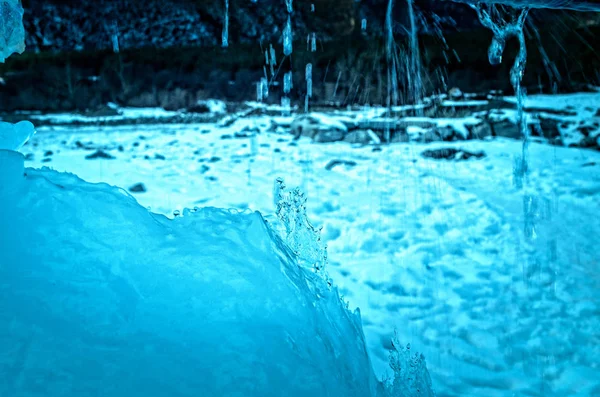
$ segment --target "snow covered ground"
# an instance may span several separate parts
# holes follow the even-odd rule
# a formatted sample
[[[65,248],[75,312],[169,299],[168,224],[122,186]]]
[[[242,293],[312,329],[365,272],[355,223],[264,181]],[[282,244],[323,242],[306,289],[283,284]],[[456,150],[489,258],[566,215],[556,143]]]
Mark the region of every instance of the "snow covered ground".
[[[306,138],[294,143],[291,136],[267,132],[271,119],[262,116],[240,120],[224,129],[213,124],[104,127],[43,127],[22,151],[27,157],[26,166],[73,172],[89,182],[105,182],[128,189],[136,185],[135,199],[153,211],[171,216],[186,207],[204,206],[247,208],[273,215],[273,182],[282,176],[288,186],[300,186],[308,196],[308,212],[313,224],[323,225],[323,235],[328,245],[330,274],[352,307],[360,307],[371,358],[380,376],[386,371],[390,339],[396,327],[401,342],[410,342],[412,350],[423,352],[438,396],[491,396],[524,395],[535,396],[600,395],[600,282],[598,242],[600,235],[600,152],[532,143],[530,150],[530,176],[525,191],[513,186],[513,167],[522,147],[518,141],[503,140],[382,146],[380,151],[345,143],[313,144]],[[421,151],[437,147],[459,147],[471,151],[484,150],[486,158],[466,161],[429,160],[422,157]],[[259,132],[243,138],[234,137],[246,127]]]

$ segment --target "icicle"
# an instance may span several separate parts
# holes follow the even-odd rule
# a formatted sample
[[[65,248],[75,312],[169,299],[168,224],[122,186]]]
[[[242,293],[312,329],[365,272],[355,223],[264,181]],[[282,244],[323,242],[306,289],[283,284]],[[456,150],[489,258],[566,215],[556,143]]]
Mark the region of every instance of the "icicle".
[[[119,28],[117,23],[113,22],[112,32],[111,39],[112,47],[113,51],[115,54],[120,52],[119,37]]]
[[[293,49],[292,44],[292,33],[291,18],[289,15],[286,24],[284,28],[283,37],[284,55],[288,56],[292,54]]]
[[[397,68],[398,62],[397,58],[395,41],[393,35],[393,31],[392,14],[394,2],[393,0],[389,0],[386,15],[386,47],[388,67],[388,87],[387,104],[388,108],[398,103],[398,87]],[[389,130],[385,132],[386,138],[389,134]]]
[[[270,44],[270,61],[272,66],[275,66],[277,62],[276,59],[276,52],[272,44]]]
[[[305,74],[307,85],[307,95],[308,97],[312,97],[312,63],[311,65],[310,63],[306,65],[306,69]]]
[[[257,100],[258,102],[262,102],[263,98],[263,92],[262,83],[262,79],[260,82],[256,83],[256,94]]]
[[[119,38],[117,33],[114,33],[111,38],[112,42],[113,51],[115,54],[119,53],[120,49],[119,44]]]
[[[362,31],[366,31],[367,27],[367,21],[366,19],[362,19],[361,23],[361,27]]]
[[[305,75],[307,87],[307,91],[305,101],[305,112],[308,112],[309,104],[309,100],[312,96],[312,63],[311,65],[310,63],[306,65]]]
[[[316,35],[315,33],[312,33],[311,46],[311,52],[316,52],[317,48]]]
[[[275,51],[271,43],[269,53],[270,54],[265,56],[268,58],[267,63],[269,66],[272,78],[274,78],[275,74],[276,56],[276,55]]]
[[[314,3],[311,3],[311,12],[315,12],[315,7]]]
[[[497,64],[501,63],[503,54],[507,40],[511,37],[516,37],[519,41],[519,51],[516,58],[510,73],[510,77],[511,83],[514,89],[517,102],[517,116],[519,128],[523,137],[522,157],[519,163],[515,165],[515,184],[521,188],[523,179],[527,172],[528,138],[527,122],[524,107],[525,91],[521,85],[522,79],[525,71],[527,56],[527,51],[524,30],[524,26],[529,9],[525,8],[521,9],[516,19],[508,22],[502,20],[498,21],[494,21],[490,12],[488,12],[488,6],[481,4],[474,6],[483,25],[491,30],[493,34],[492,42],[488,52],[489,60],[491,64]]]
[[[284,93],[288,94],[293,86],[292,79],[292,72],[286,72],[284,76]]]
[[[229,0],[225,0],[225,12],[223,29],[222,34],[222,46],[224,47],[228,47],[228,37],[229,17]]]
[[[286,0],[287,9],[288,15],[286,23],[283,30],[283,50],[284,56],[291,56],[293,49],[293,35],[292,30],[291,15],[293,11],[292,0]],[[292,74],[291,70],[284,74],[284,96],[281,101],[284,106],[284,114],[287,114],[289,112],[290,104],[290,99],[288,96],[291,90],[292,86]],[[291,61],[290,66],[291,68]]]
[[[415,19],[413,3],[413,0],[407,0],[410,22],[411,27],[410,42],[410,52],[411,56],[409,73],[407,73],[409,85],[409,92],[412,100],[415,105],[419,103],[421,99],[423,89],[420,62],[420,52],[418,40],[418,31]]]
[[[269,93],[269,86],[268,79],[265,77],[264,76],[261,80],[262,98],[265,99],[268,97]]]

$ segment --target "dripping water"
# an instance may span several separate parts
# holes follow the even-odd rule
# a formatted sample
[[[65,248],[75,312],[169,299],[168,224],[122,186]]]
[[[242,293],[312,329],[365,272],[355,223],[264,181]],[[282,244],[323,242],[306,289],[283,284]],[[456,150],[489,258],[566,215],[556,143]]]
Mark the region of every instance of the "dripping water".
[[[501,64],[507,40],[515,36],[519,42],[519,51],[510,72],[510,80],[514,90],[517,101],[517,124],[523,139],[521,159],[516,160],[514,173],[515,179],[515,185],[520,188],[522,187],[527,174],[528,166],[528,157],[529,135],[527,127],[527,120],[524,111],[525,90],[522,86],[522,81],[525,70],[527,58],[527,53],[526,42],[524,32],[524,26],[529,10],[528,8],[524,8],[518,11],[517,18],[510,21],[505,21],[500,18],[499,11],[493,6],[486,5],[479,3],[475,7],[479,18],[482,24],[493,32],[492,42],[489,48],[488,53],[489,62],[493,65]]]
[[[413,0],[407,0],[410,23],[410,38],[409,43],[410,55],[409,70],[407,71],[407,75],[409,90],[409,97],[414,105],[418,105],[420,102],[423,89],[420,59],[420,52],[418,40],[418,31],[415,19],[415,16],[413,4]],[[417,112],[421,111],[419,106],[416,106]]]

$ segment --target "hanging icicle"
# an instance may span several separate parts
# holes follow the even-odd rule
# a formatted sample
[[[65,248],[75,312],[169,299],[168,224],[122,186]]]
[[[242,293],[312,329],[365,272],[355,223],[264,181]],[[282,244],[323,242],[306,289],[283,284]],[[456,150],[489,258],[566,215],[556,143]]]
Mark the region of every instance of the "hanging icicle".
[[[222,46],[224,47],[228,47],[228,43],[229,13],[229,0],[225,0],[225,11],[223,28],[222,33]]]
[[[312,80],[312,64],[308,63],[305,70],[306,86],[307,92],[306,90],[305,108],[305,112],[309,113],[308,112],[309,105],[309,101],[312,96],[313,81]]]
[[[293,49],[292,40],[292,33],[291,18],[289,15],[283,32],[283,39],[284,55],[288,56],[292,54]]]
[[[286,93],[286,94],[290,93],[293,86],[292,83],[292,71],[285,73],[284,78],[284,93]]]

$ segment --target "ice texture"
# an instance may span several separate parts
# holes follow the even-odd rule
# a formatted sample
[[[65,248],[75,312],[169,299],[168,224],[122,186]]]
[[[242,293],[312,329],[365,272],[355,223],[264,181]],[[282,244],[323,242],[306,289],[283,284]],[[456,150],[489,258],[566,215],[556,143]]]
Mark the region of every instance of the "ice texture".
[[[3,63],[8,57],[14,53],[22,53],[25,49],[25,32],[22,21],[24,11],[19,0],[0,0],[0,63]]]
[[[283,32],[283,43],[284,49],[283,51],[285,56],[288,56],[292,54],[293,50],[293,45],[291,17],[289,15]]]
[[[187,210],[173,220],[147,211],[123,190],[104,184],[89,184],[72,175],[44,169],[27,169],[16,189],[0,190],[0,348],[0,396],[54,397],[103,395],[115,397],[192,396],[405,396],[392,386],[377,381],[368,358],[359,312],[350,312],[332,287],[312,269],[300,266],[296,255],[258,213],[210,208]]]
[[[474,4],[499,4],[508,5],[514,7],[542,8],[557,9],[569,9],[581,11],[600,11],[600,0],[454,0],[452,1]]]
[[[15,124],[0,121],[0,150],[19,150],[35,133],[35,127],[30,121],[22,121]]]

